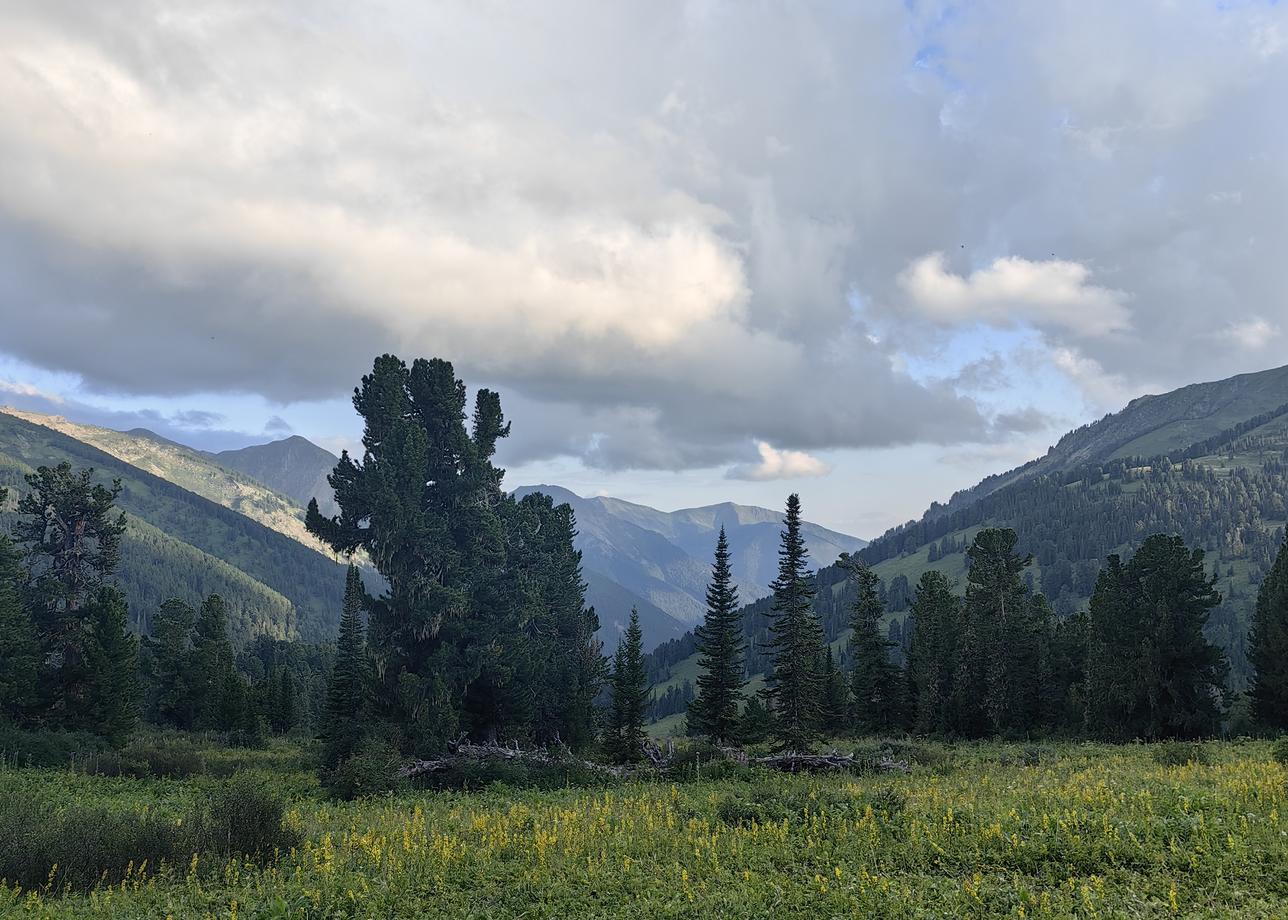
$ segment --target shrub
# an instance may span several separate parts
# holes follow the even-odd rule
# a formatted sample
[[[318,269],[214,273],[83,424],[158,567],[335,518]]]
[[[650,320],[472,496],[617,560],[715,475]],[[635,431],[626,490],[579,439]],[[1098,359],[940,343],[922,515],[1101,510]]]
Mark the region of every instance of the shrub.
[[[1288,766],[1288,736],[1282,736],[1273,743],[1272,750],[1272,755],[1277,762],[1284,766]]]
[[[201,848],[225,856],[241,856],[263,859],[298,845],[298,834],[284,824],[284,803],[262,775],[242,773],[223,783],[212,796],[206,818],[201,829]]]
[[[1191,763],[1204,764],[1210,762],[1206,749],[1200,744],[1192,742],[1170,741],[1155,745],[1153,752],[1153,758],[1156,763],[1162,766],[1183,766]]]
[[[196,853],[266,859],[297,844],[299,836],[283,822],[283,801],[270,790],[263,777],[246,774],[215,788],[208,809],[176,819],[157,810],[128,811],[80,804],[58,805],[14,791],[0,793],[0,877],[25,888],[90,889],[101,883],[113,884],[125,878],[129,870],[141,871],[144,864],[152,871],[164,864],[183,867]]]
[[[17,766],[38,767],[65,767],[78,758],[107,750],[104,740],[87,732],[44,731],[32,731],[21,729],[7,722],[0,721],[0,760]]]
[[[346,759],[323,777],[324,785],[331,795],[344,800],[395,792],[407,783],[398,775],[402,760],[394,745],[384,741],[372,741],[365,744],[352,756]]]
[[[674,782],[708,781],[750,777],[753,772],[750,768],[727,758],[718,747],[704,742],[694,742],[677,750],[662,772],[665,778]]]

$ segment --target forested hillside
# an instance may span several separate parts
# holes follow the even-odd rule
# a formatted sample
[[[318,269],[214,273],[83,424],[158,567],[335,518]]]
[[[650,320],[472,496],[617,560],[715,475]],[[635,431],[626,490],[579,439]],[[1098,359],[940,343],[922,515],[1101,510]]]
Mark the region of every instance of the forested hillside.
[[[983,527],[1007,527],[1016,530],[1019,550],[1035,557],[1026,579],[1046,595],[1059,617],[1085,608],[1106,555],[1131,553],[1151,533],[1177,534],[1205,551],[1207,570],[1217,574],[1222,601],[1209,620],[1207,632],[1230,655],[1232,687],[1245,688],[1250,675],[1247,651],[1248,629],[1258,587],[1282,542],[1288,509],[1288,367],[1138,399],[1121,412],[1067,434],[1046,456],[956,495],[948,504],[935,504],[921,519],[890,530],[858,553],[881,577],[890,636],[903,645],[906,613],[918,578],[929,569],[941,571],[963,592],[966,572],[965,548]],[[822,567],[816,576],[819,592],[815,605],[828,639],[844,657],[849,585],[836,567]],[[649,660],[658,695],[681,691],[697,674],[692,634],[658,648]],[[744,627],[748,638],[747,673],[754,676],[765,671],[769,601],[763,600],[744,607]]]
[[[333,639],[338,621],[345,570],[331,559],[255,521],[74,438],[0,412],[0,485],[10,488],[10,508],[25,488],[23,475],[40,465],[52,465],[66,459],[75,468],[93,467],[103,483],[119,477],[123,486],[118,505],[128,515],[119,576],[136,623],[143,626],[161,600],[171,596],[198,600],[213,592],[223,595],[228,605],[231,633],[239,643],[257,634],[317,641]]]

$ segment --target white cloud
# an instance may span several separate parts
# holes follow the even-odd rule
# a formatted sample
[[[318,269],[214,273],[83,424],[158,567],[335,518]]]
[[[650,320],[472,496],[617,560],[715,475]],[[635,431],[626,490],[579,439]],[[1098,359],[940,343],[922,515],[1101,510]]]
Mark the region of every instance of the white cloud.
[[[821,460],[802,451],[776,449],[766,442],[761,441],[756,444],[760,459],[758,464],[735,466],[728,471],[728,478],[758,481],[820,477],[830,472],[830,467]]]
[[[1050,360],[1079,390],[1090,405],[1098,411],[1117,411],[1133,398],[1149,391],[1150,387],[1131,383],[1124,375],[1107,372],[1100,362],[1079,352],[1075,348],[1057,347],[1050,350]]]
[[[1089,284],[1090,270],[1080,263],[1059,259],[1033,261],[1015,256],[996,258],[990,265],[963,276],[949,270],[944,252],[932,252],[912,262],[899,276],[899,283],[914,307],[936,322],[947,324],[982,322],[999,326],[1025,321],[1040,327],[1053,327],[1088,336],[1102,336],[1128,329],[1131,323],[1124,292]]]
[[[47,401],[59,405],[64,404],[64,399],[57,394],[44,391],[33,385],[21,382],[0,379],[0,393],[5,393],[17,396],[33,398]]]
[[[1220,334],[1243,349],[1252,351],[1264,349],[1282,333],[1279,327],[1260,316],[1254,316],[1244,320],[1229,323]]]

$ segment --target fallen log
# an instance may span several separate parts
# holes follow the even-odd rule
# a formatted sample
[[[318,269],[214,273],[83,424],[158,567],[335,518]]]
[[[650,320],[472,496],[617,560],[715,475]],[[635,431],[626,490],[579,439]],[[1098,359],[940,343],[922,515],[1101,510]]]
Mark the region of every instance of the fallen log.
[[[560,766],[573,765],[608,776],[619,777],[623,775],[623,768],[609,766],[575,757],[565,750],[554,754],[544,748],[524,750],[516,746],[506,746],[495,744],[477,744],[465,742],[458,742],[449,746],[450,753],[438,758],[412,761],[399,769],[399,776],[407,780],[447,770],[460,765],[491,760],[517,761],[542,766]]]
[[[908,772],[907,762],[897,761],[890,757],[875,759],[870,756],[857,756],[853,754],[845,754],[834,750],[823,754],[785,752],[757,758],[754,763],[768,768],[790,773],[832,771],[852,771],[875,770],[883,772]]]

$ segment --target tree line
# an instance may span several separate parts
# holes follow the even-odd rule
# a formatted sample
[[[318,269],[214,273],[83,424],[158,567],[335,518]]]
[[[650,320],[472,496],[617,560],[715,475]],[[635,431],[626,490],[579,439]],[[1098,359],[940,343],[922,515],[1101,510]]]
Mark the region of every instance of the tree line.
[[[28,488],[18,502],[12,538],[0,532],[0,717],[20,726],[46,730],[80,731],[100,735],[112,744],[122,744],[140,721],[184,730],[216,731],[247,742],[270,732],[284,733],[310,726],[324,685],[329,656],[322,648],[260,637],[236,656],[230,639],[227,605],[217,593],[206,597],[196,609],[176,597],[164,601],[147,618],[150,629],[141,639],[130,630],[132,618],[116,576],[127,521],[115,505],[122,485],[96,483],[93,469],[74,470],[67,461],[53,467],[42,467],[24,477]]]
[[[769,602],[766,685],[757,695],[747,695],[748,611],[737,609],[726,540],[718,539],[704,619],[691,640],[700,657],[696,697],[688,706],[688,731],[723,743],[774,740],[780,749],[805,750],[824,737],[843,733],[887,735],[907,731],[956,738],[1086,736],[1115,740],[1204,737],[1219,734],[1231,700],[1226,653],[1204,636],[1210,613],[1221,601],[1216,575],[1205,572],[1203,550],[1189,548],[1179,535],[1149,535],[1128,560],[1111,554],[1097,576],[1087,610],[1059,617],[1025,575],[1034,557],[1017,552],[1018,534],[1009,528],[983,528],[967,548],[967,585],[962,597],[942,572],[926,571],[916,585],[899,649],[881,625],[888,611],[878,576],[861,557],[843,555],[836,568],[849,580],[850,612],[846,670],[835,658],[813,600],[819,590],[807,568],[797,495],[788,499],[778,573]],[[1250,642],[1256,670],[1250,695],[1257,720],[1265,730],[1288,730],[1288,549],[1282,547],[1270,573],[1261,585]]]

